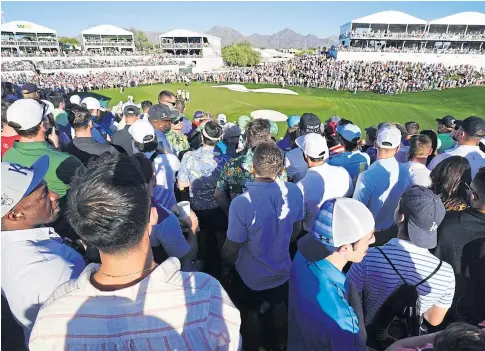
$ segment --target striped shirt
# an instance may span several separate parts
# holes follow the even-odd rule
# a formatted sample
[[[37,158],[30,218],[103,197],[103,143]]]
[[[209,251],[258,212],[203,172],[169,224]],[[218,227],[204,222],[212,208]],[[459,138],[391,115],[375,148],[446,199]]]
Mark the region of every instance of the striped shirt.
[[[380,252],[375,248],[371,248],[368,252],[363,261],[357,264],[353,264],[347,276],[351,279],[358,291],[362,293],[365,318],[365,324],[369,325],[379,309],[397,288],[403,284],[401,279]],[[408,284],[416,285],[431,274],[437,267],[440,261],[426,249],[420,248],[410,242],[394,238],[381,248]],[[441,308],[448,308],[452,305],[455,287],[455,276],[452,268],[448,263],[443,262],[441,268],[426,282],[417,287],[418,297],[418,304],[421,316],[434,305]]]
[[[32,332],[29,346],[31,351],[46,350],[118,351],[185,350],[240,350],[241,340],[239,332],[240,324],[240,315],[227,294],[216,279],[203,273],[193,272],[186,273],[180,271],[180,262],[175,258],[169,258],[159,266],[147,277],[133,286],[115,291],[99,291],[90,282],[90,277],[101,267],[96,264],[89,264],[77,280],[72,280],[59,287],[45,303],[40,311]]]

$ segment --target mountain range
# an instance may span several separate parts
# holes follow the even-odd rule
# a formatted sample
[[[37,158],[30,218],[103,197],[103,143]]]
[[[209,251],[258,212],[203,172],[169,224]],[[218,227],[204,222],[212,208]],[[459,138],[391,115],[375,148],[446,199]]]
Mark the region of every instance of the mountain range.
[[[226,27],[215,26],[205,33],[211,35],[221,38],[222,46],[227,46],[239,42],[247,41],[251,43],[253,47],[273,49],[287,49],[291,48],[300,49],[322,47],[328,47],[338,43],[338,36],[332,36],[325,38],[319,38],[315,35],[311,34],[306,35],[302,35],[292,30],[287,28],[274,34],[268,35],[263,35],[256,33],[246,36],[232,28]],[[156,43],[158,37],[163,32],[155,32],[145,31],[146,36],[151,42]]]

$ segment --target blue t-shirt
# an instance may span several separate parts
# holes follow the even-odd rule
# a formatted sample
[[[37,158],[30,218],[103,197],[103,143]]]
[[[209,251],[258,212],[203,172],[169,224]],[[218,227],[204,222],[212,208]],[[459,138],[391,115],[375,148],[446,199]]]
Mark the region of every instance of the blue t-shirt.
[[[345,275],[326,259],[318,261],[308,261],[299,251],[294,258],[291,270],[289,293],[288,338],[287,351],[294,351],[308,350],[361,351],[368,350],[359,335],[359,328],[357,315],[349,303],[349,286],[350,282]]]
[[[346,152],[339,154],[333,156],[328,159],[327,163],[333,166],[340,166],[346,169],[355,185],[358,175],[364,171],[369,167],[370,163],[370,158],[368,154],[363,153],[359,151],[352,152]]]
[[[289,278],[291,263],[289,248],[294,223],[303,219],[304,215],[304,209],[303,196],[296,184],[276,180],[270,183],[256,182],[246,182],[247,191],[237,197],[231,202],[229,210],[229,221],[227,237],[231,241],[245,244],[240,248],[235,267],[241,278],[247,286],[253,290],[264,290],[277,287],[285,283]]]

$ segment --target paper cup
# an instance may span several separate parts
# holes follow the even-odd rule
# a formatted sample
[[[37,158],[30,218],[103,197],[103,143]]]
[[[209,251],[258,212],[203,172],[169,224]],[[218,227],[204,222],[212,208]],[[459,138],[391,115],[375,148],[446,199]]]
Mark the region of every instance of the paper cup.
[[[190,217],[190,202],[188,201],[182,201],[178,203],[177,202],[178,209],[179,207],[180,218],[182,219],[186,219]]]

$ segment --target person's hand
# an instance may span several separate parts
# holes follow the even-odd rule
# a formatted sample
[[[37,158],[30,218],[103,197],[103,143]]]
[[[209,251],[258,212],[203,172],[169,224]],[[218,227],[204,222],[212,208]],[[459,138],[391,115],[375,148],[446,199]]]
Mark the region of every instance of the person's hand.
[[[49,140],[53,143],[56,148],[59,148],[60,146],[59,142],[59,138],[57,134],[56,133],[56,129],[57,128],[53,127],[51,132],[48,137]]]
[[[111,142],[111,138],[109,134],[107,134],[106,137],[108,142]]]
[[[178,218],[183,232],[190,231],[194,234],[198,233],[199,227],[199,223],[198,219],[196,215],[191,209],[190,214],[191,215],[187,218],[183,219],[180,217],[180,210],[177,205],[174,205],[171,210]]]

